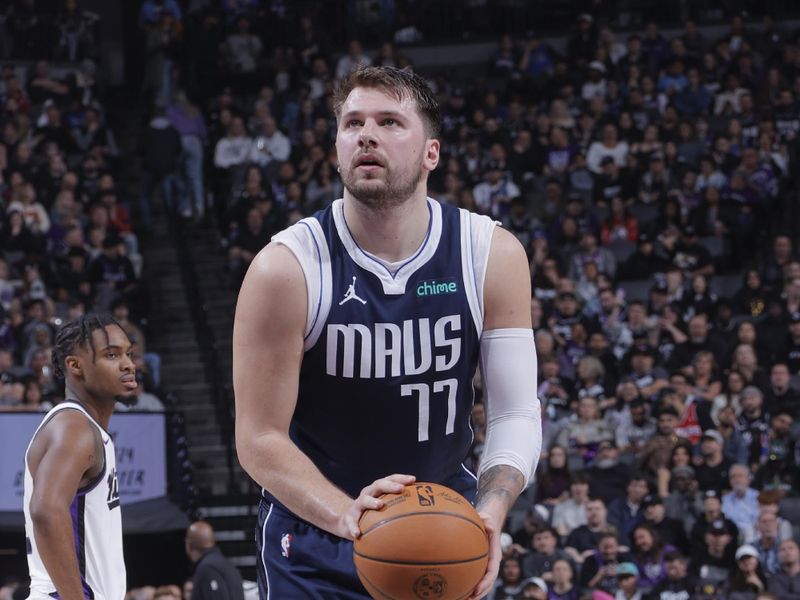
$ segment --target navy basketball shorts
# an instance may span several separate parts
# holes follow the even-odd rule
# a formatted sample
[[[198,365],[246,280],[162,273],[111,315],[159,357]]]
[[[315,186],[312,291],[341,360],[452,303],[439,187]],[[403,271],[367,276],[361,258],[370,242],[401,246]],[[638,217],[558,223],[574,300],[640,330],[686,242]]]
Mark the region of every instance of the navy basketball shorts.
[[[299,519],[277,504],[271,503],[262,497],[259,506],[256,540],[258,555],[258,583],[260,600],[370,600],[369,596],[358,579],[353,561],[353,545],[351,541],[340,538]]]

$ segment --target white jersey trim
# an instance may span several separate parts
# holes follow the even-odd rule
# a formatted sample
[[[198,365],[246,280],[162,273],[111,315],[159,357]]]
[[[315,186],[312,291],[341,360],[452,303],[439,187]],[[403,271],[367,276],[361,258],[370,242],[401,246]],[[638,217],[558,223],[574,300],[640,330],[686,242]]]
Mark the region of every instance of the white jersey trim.
[[[420,248],[408,259],[404,261],[393,274],[383,263],[362,249],[353,238],[345,219],[343,199],[339,199],[333,202],[332,209],[334,222],[341,241],[352,260],[361,267],[367,271],[374,274],[381,282],[385,295],[400,295],[405,293],[408,280],[412,274],[431,259],[437,250],[441,236],[442,226],[441,205],[437,202],[428,197],[427,201],[430,213],[428,233]]]
[[[321,334],[331,306],[332,288],[331,264],[328,246],[321,225],[317,219],[308,217],[272,237],[272,243],[278,243],[287,247],[299,262],[305,279],[307,296],[307,315],[304,333],[304,349],[307,350],[314,346]]]
[[[493,233],[497,223],[488,217],[475,214],[460,208],[462,276],[465,288],[465,292],[478,336],[482,335],[484,315],[484,283]]]

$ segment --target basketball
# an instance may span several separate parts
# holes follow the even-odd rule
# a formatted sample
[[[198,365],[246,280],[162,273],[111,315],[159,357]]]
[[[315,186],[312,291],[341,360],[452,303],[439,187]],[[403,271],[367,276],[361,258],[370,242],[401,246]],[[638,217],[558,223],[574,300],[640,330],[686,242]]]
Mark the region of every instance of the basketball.
[[[380,510],[366,510],[358,523],[362,534],[354,543],[354,559],[359,579],[374,599],[421,600],[454,600],[467,598],[485,573],[488,560],[488,541],[482,520],[472,506],[463,496],[444,486],[431,483],[413,483],[398,494],[386,494],[381,497],[385,504]]]

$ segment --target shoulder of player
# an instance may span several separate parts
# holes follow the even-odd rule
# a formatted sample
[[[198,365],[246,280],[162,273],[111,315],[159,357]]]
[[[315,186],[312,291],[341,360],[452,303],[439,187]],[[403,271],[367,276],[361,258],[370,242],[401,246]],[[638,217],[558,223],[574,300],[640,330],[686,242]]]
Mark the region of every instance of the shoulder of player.
[[[34,437],[29,455],[30,464],[32,473],[38,471],[38,467],[44,460],[59,459],[62,468],[70,469],[73,464],[76,469],[86,470],[103,461],[104,454],[102,437],[98,429],[92,424],[87,416],[76,410],[61,410],[51,417]]]
[[[517,238],[508,231],[498,226],[493,231],[487,269],[487,284],[490,277],[495,278],[512,274],[517,275],[520,269],[528,273],[528,262],[525,250]]]
[[[278,325],[275,321],[276,316],[286,320],[280,326],[292,326],[296,323],[304,328],[307,298],[305,279],[300,263],[289,248],[281,244],[272,243],[261,250],[254,259],[249,268],[240,291],[236,312],[236,319],[240,324],[245,320],[255,319],[254,323],[272,321],[272,326]]]
[[[95,450],[103,447],[102,437],[97,427],[93,425],[88,417],[79,410],[61,410],[51,417],[41,430],[39,435],[47,444],[49,448],[56,449],[67,448],[71,450]]]

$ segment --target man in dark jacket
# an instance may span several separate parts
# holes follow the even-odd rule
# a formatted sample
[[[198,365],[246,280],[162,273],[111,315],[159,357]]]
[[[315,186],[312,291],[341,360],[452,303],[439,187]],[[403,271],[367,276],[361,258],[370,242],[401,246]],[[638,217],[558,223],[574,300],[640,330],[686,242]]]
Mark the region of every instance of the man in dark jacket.
[[[166,205],[172,209],[172,190],[174,183],[174,177],[182,151],[180,134],[170,123],[165,116],[165,111],[163,107],[157,106],[154,110],[153,117],[143,135],[142,142],[142,155],[143,179],[141,183],[140,202],[139,206],[142,226],[146,231],[150,230],[152,222],[150,201],[155,189],[158,187]]]
[[[228,560],[216,546],[214,531],[208,523],[203,521],[196,521],[187,530],[185,541],[185,547],[187,555],[192,562],[196,564],[191,600],[244,600],[243,583],[240,573]]]

